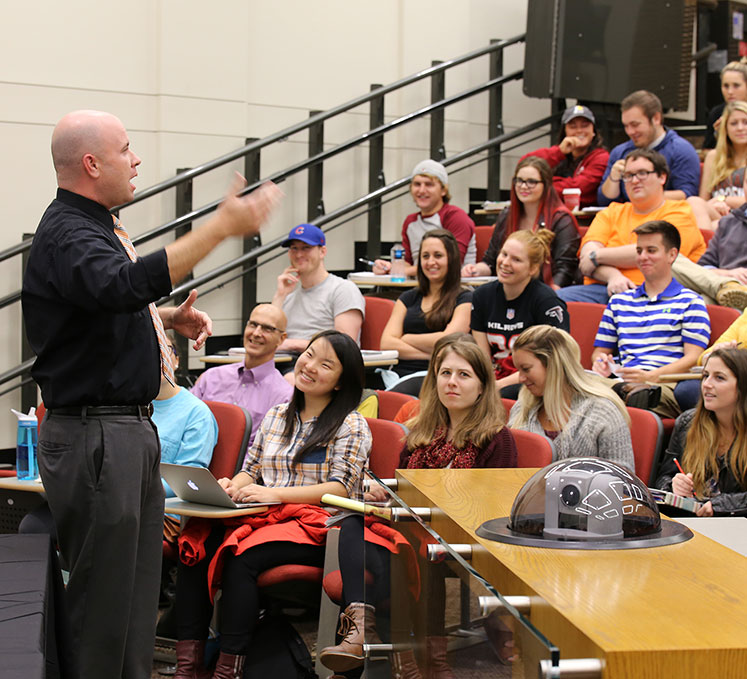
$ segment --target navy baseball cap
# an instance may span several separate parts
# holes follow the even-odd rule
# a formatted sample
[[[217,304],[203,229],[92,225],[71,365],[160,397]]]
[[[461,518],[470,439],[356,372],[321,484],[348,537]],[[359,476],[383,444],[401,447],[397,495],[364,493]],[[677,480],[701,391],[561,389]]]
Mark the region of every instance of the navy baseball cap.
[[[281,247],[289,247],[292,240],[298,240],[313,246],[324,246],[326,243],[325,233],[319,228],[311,224],[303,223],[293,228],[290,232],[287,239],[281,243]]]

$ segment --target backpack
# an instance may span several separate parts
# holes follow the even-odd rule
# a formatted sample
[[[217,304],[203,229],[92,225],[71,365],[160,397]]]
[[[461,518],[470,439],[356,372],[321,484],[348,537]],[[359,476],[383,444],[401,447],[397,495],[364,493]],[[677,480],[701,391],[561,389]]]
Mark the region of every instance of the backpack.
[[[311,656],[303,640],[291,623],[281,614],[273,614],[265,613],[260,619],[254,631],[247,655],[244,671],[244,679],[265,679],[269,677],[288,679],[319,679],[314,669]]]

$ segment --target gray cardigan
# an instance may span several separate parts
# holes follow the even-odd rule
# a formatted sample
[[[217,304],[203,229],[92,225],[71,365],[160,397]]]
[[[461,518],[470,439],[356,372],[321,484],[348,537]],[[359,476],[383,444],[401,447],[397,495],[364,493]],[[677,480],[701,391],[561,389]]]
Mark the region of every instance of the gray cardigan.
[[[557,459],[594,456],[602,458],[621,464],[634,471],[635,465],[629,428],[617,407],[610,401],[601,397],[575,395],[571,402],[571,416],[567,425],[554,441]],[[529,412],[526,423],[519,428],[535,433],[545,434],[537,416],[538,405]],[[511,409],[508,427],[514,427],[522,408],[521,402],[517,402]]]

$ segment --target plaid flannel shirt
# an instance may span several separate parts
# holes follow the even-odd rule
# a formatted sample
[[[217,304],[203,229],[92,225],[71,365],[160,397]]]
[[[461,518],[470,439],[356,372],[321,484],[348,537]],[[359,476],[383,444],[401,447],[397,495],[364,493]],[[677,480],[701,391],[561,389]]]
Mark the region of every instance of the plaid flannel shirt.
[[[243,471],[250,475],[253,481],[269,487],[282,487],[319,484],[334,481],[340,482],[346,489],[350,498],[362,499],[361,485],[362,471],[367,461],[372,441],[371,434],[364,417],[354,410],[349,413],[331,441],[317,450],[308,451],[293,469],[292,460],[309,436],[318,418],[316,416],[302,423],[298,414],[289,441],[284,441],[283,434],[288,404],[280,404],[270,409],[261,424],[254,442],[247,455]]]

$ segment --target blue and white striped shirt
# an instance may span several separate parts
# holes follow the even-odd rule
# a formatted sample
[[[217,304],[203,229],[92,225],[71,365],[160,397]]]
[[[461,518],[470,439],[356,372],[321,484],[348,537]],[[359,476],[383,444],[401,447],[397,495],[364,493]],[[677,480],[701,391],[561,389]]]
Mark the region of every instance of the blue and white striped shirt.
[[[664,291],[657,296],[649,298],[643,285],[611,297],[605,310],[593,346],[618,352],[620,363],[626,367],[635,367],[648,370],[667,365],[684,356],[684,344],[692,344],[706,349],[710,338],[710,322],[706,307],[702,298],[673,279]]]

